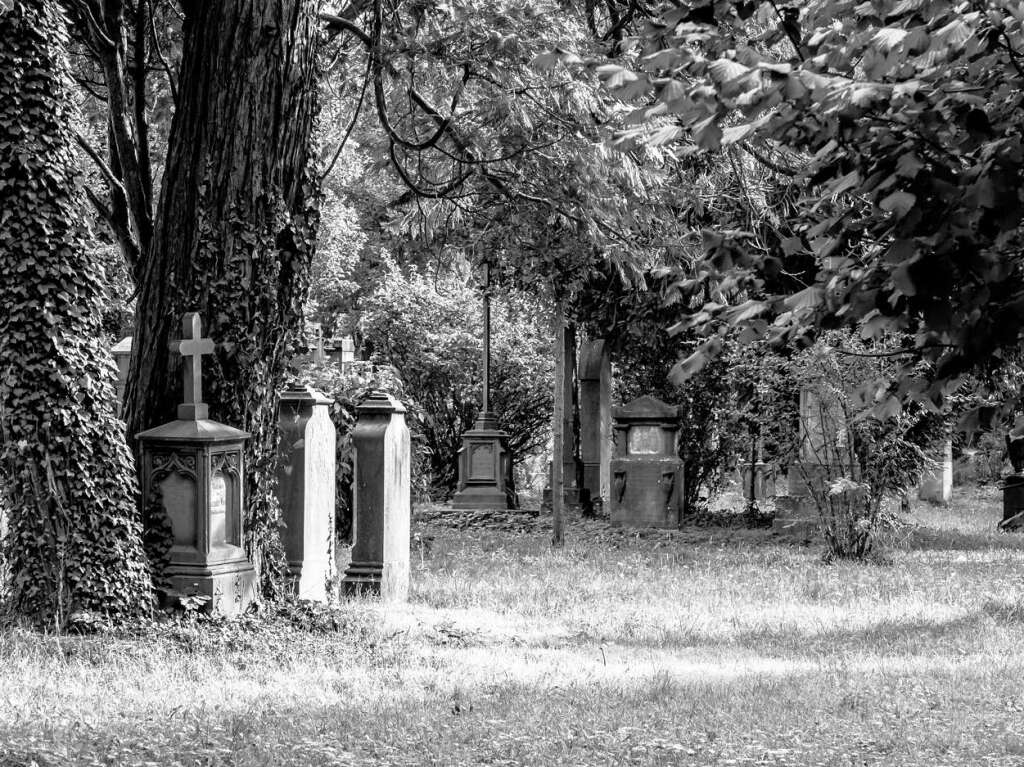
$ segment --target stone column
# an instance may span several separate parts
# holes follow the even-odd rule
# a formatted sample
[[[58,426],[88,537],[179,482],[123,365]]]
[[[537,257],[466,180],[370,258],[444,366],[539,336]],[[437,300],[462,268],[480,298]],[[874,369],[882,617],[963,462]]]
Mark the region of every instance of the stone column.
[[[398,400],[378,391],[357,408],[357,421],[352,437],[355,450],[353,500],[353,544],[351,562],[345,573],[343,584],[345,594],[378,593],[385,601],[405,601],[408,595],[410,572],[410,434],[405,422],[405,407]]]
[[[776,513],[772,528],[777,532],[811,539],[816,534],[819,522],[819,515],[812,496],[812,488],[819,488],[837,476],[849,476],[850,468],[843,464],[843,457],[836,454],[836,435],[839,429],[845,429],[845,416],[839,402],[815,389],[807,388],[800,391],[799,418],[799,457],[789,465],[787,479],[788,495],[776,497]]]
[[[123,402],[129,370],[130,359],[132,347],[132,336],[126,336],[111,348],[111,352],[117,367],[118,371],[115,387],[115,413],[120,415],[123,407]]]
[[[934,504],[945,506],[949,504],[951,498],[953,471],[952,440],[946,440],[940,452],[933,457],[939,464],[935,469],[925,474],[918,489],[918,498]]]
[[[311,387],[299,390],[286,391],[281,395],[279,409],[280,442],[279,446],[278,495],[285,524],[283,539],[292,585],[298,598],[320,601],[327,600],[327,582],[334,574],[334,526],[336,495],[336,432],[328,411],[333,400]]]
[[[591,500],[595,503],[600,499],[602,504],[607,504],[610,497],[611,423],[611,366],[604,338],[583,343],[580,354],[579,367],[580,456],[583,466],[583,488],[589,492]]]

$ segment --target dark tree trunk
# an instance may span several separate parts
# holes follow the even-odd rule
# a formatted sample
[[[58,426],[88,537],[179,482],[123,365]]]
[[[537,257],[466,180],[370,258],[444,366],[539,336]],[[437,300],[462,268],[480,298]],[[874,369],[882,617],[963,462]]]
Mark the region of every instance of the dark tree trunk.
[[[12,8],[0,12],[0,386],[0,471],[9,517],[4,549],[11,571],[11,596],[15,610],[38,623],[57,628],[88,625],[103,616],[117,620],[140,615],[151,608],[149,573],[142,549],[133,461],[123,438],[124,424],[114,416],[114,366],[101,332],[102,270],[87,253],[82,190],[73,148],[75,116],[67,63],[65,20],[49,0],[16,0]]]
[[[298,334],[318,222],[319,186],[315,175],[312,132],[317,111],[316,53],[318,0],[222,0],[186,3],[182,67],[153,244],[139,273],[136,332],[126,399],[130,435],[172,419],[182,395],[177,365],[169,356],[168,343],[176,334],[182,312],[194,310],[203,313],[205,333],[219,344],[213,362],[204,369],[204,393],[213,418],[251,432],[247,449],[246,548],[268,588],[282,559],[275,488],[277,398],[289,352]]]

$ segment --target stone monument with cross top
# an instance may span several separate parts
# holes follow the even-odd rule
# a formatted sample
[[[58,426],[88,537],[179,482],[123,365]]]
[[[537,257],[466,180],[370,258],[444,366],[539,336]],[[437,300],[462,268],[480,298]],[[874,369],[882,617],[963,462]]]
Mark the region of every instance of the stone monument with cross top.
[[[183,315],[181,339],[170,342],[170,351],[183,357],[183,402],[177,406],[177,420],[137,434],[141,447],[142,514],[148,532],[165,531],[165,559],[152,563],[168,586],[163,596],[171,603],[184,597],[205,596],[204,609],[215,614],[230,615],[240,613],[255,599],[256,574],[243,549],[244,471],[244,446],[249,433],[209,419],[208,407],[202,396],[202,357],[215,353],[214,341],[202,337],[200,315],[194,312]]]

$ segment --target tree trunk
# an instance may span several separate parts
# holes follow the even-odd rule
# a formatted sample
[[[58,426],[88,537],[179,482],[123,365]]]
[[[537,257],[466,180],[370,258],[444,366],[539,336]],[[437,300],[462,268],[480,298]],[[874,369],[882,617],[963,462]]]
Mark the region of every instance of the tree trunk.
[[[43,0],[17,0],[12,8],[0,13],[0,318],[0,470],[9,516],[5,547],[12,577],[11,596],[15,609],[39,624],[62,629],[69,624],[89,625],[102,615],[118,621],[147,612],[151,604],[148,569],[142,549],[133,461],[123,438],[124,424],[114,416],[115,368],[100,328],[103,293],[101,268],[87,255],[82,190],[73,149],[75,116],[66,53],[66,22],[54,3]]]
[[[553,527],[552,546],[561,548],[564,544],[564,525],[565,485],[563,453],[566,428],[564,392],[567,372],[566,365],[566,325],[564,303],[560,301],[557,306],[555,316],[554,406],[552,419],[553,437],[551,484],[551,497],[553,517]]]
[[[169,357],[168,346],[185,311],[201,311],[207,335],[218,344],[213,362],[204,370],[204,393],[213,419],[250,431],[247,454],[245,545],[268,590],[284,561],[280,540],[280,512],[276,499],[277,398],[288,356],[299,332],[319,216],[319,186],[314,169],[312,132],[317,110],[316,52],[318,40],[318,0],[222,0],[185,3],[184,45],[177,107],[172,126],[153,243],[141,270],[133,353],[126,396],[129,435],[172,419],[182,395],[176,361]]]

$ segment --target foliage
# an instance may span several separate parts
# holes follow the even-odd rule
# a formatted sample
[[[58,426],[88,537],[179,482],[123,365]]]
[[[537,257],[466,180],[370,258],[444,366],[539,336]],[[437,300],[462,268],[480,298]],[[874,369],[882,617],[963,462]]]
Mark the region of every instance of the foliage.
[[[87,248],[82,209],[83,198],[73,150],[75,117],[65,52],[66,20],[52,3],[20,1],[0,16],[0,244],[0,408],[0,468],[9,516],[4,548],[13,579],[10,596],[16,610],[38,624],[61,629],[72,623],[90,623],[94,614],[121,621],[142,614],[150,609],[149,573],[142,550],[133,461],[124,440],[124,424],[114,416],[114,366],[101,333],[103,271]]]
[[[980,4],[886,0],[813,0],[798,8],[769,2],[692,0],[675,4],[646,25],[625,60],[596,67],[614,93],[640,103],[620,139],[669,146],[681,154],[739,148],[792,180],[801,193],[794,201],[793,236],[761,245],[743,231],[709,234],[700,276],[679,281],[683,292],[708,294],[702,326],[713,333],[725,322],[780,341],[804,338],[816,328],[842,324],[857,328],[864,339],[907,338],[899,383],[877,405],[891,413],[899,400],[914,399],[940,405],[966,371],[998,365],[1006,351],[1018,347],[1024,328],[1020,306],[1024,269],[1016,255],[1022,244],[1020,180],[1024,167],[1022,132],[1024,89],[1024,12],[1011,0]],[[790,258],[809,258],[814,266],[802,288],[779,290],[770,282]],[[678,373],[688,375],[716,348],[712,338]],[[919,358],[933,363],[926,377],[913,373]]]
[[[336,504],[335,531],[340,540],[350,539],[352,530],[352,489],[354,452],[351,433],[357,421],[357,406],[374,391],[383,391],[400,400],[407,408],[406,420],[414,441],[420,418],[417,405],[406,393],[404,385],[394,369],[388,366],[377,366],[362,362],[344,366],[331,362],[319,363],[311,363],[302,367],[290,381],[289,386],[311,386],[331,398],[330,416],[336,431]],[[423,468],[424,461],[420,451],[414,449],[412,459],[412,488],[414,497],[425,493],[427,481]]]
[[[470,428],[479,413],[481,398],[482,321],[480,292],[454,277],[438,278],[436,282],[414,268],[406,274],[394,267],[376,293],[366,300],[362,323],[363,336],[374,360],[395,366],[410,395],[420,405],[420,429],[429,459],[432,483],[438,492],[447,493],[454,489],[457,478],[457,456],[463,432]],[[497,416],[500,427],[508,433],[513,462],[543,449],[548,440],[553,395],[551,342],[546,313],[527,297],[510,291],[496,295],[492,303],[491,409]]]
[[[895,373],[895,365],[889,358],[873,356],[871,344],[834,332],[796,356],[793,363],[803,400],[801,407],[800,461],[794,464],[819,513],[822,530],[830,555],[838,557],[863,558],[872,550],[873,537],[883,517],[883,502],[888,496],[901,495],[920,482],[923,471],[932,463],[928,455],[948,437],[948,426],[943,419],[920,409],[906,410],[883,421],[871,414],[872,395],[883,380]]]

